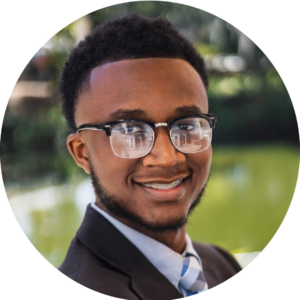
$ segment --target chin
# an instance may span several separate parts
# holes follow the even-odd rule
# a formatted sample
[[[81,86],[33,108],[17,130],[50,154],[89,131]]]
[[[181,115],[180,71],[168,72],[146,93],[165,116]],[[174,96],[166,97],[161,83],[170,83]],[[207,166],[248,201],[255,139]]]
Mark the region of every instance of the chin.
[[[148,231],[153,232],[175,231],[179,230],[186,224],[187,220],[187,216],[183,215],[170,217],[158,217],[154,219],[152,218],[150,219],[144,218],[141,216],[136,216],[132,215],[132,217],[130,221],[140,227],[140,226]]]
[[[192,202],[189,208],[181,205],[170,205],[158,206],[151,214],[141,215],[134,211],[115,196],[110,194],[101,184],[92,167],[91,168],[91,176],[93,185],[97,198],[97,202],[99,206],[117,219],[125,221],[125,223],[134,228],[142,228],[145,230],[152,232],[177,231],[183,227],[187,222],[188,217],[190,214],[198,204],[203,193],[204,188]],[[148,211],[145,208],[144,211]],[[185,211],[185,213],[181,212]]]

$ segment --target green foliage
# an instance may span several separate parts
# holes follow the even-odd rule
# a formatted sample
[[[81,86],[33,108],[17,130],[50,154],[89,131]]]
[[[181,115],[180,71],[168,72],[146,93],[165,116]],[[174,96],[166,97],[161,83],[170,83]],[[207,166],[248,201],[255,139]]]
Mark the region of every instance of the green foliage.
[[[218,122],[213,134],[213,145],[264,143],[269,142],[285,142],[299,146],[299,138],[296,119],[290,98],[282,80],[276,70],[262,51],[233,26],[210,14],[192,7],[170,2],[144,1],[137,1],[111,6],[94,12],[70,24],[55,35],[49,42],[51,46],[44,47],[31,59],[19,80],[50,81],[53,86],[53,96],[55,94],[60,70],[68,53],[81,37],[77,33],[84,27],[81,22],[85,21],[92,29],[106,20],[133,13],[151,17],[163,16],[169,19],[181,33],[191,40],[209,63],[209,71],[210,85],[208,92],[210,111],[218,114]],[[1,143],[1,163],[4,180],[7,190],[11,185],[15,190],[16,186],[26,187],[40,180],[50,180],[53,184],[67,181],[71,176],[80,177],[82,173],[76,166],[66,149],[66,138],[69,132],[60,112],[60,107],[55,95],[49,99],[43,99],[26,97],[21,100],[17,107],[9,106],[6,112],[3,125]],[[216,61],[227,56],[240,57],[245,61],[245,69],[240,71],[231,71],[216,67]],[[240,40],[247,41],[248,47],[242,50]]]
[[[32,115],[30,114],[13,112],[9,107],[6,112],[2,132],[1,155],[2,173],[7,191],[12,184],[14,189],[17,183],[18,186],[26,186],[34,184],[36,180],[42,180],[46,178],[51,178],[51,184],[62,183],[72,176],[81,173],[68,153],[66,145],[66,138],[69,131],[60,112],[60,106],[56,104],[46,108],[41,108]]]

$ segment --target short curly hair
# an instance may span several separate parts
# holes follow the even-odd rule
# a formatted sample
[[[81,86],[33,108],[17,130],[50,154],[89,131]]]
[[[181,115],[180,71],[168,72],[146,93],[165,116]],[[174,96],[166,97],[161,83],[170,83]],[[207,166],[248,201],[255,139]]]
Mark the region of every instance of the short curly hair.
[[[190,41],[189,41],[177,31],[169,21],[163,18],[148,18],[135,15],[129,15],[113,20],[107,21],[97,27],[76,46],[72,49],[64,66],[60,77],[59,88],[62,98],[62,111],[71,130],[76,131],[75,115],[76,101],[83,89],[89,82],[90,71],[94,68],[104,63],[124,60],[129,59],[154,58],[177,58],[182,59],[190,63],[198,73],[203,82],[204,86],[208,88],[208,79],[204,61],[200,54],[198,53]]]

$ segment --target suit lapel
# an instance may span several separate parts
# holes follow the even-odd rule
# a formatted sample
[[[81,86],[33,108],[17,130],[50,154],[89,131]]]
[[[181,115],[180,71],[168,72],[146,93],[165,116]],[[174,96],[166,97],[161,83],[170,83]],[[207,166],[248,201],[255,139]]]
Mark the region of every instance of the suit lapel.
[[[128,274],[131,274],[131,270],[134,259],[134,255],[136,251],[129,243],[129,241],[107,220],[89,205],[87,208],[83,221],[77,233],[78,239],[89,249],[95,254],[113,266]]]
[[[201,259],[203,267],[203,270],[207,284],[209,289],[217,285],[218,283],[216,285],[216,278],[218,278],[217,274],[215,272],[210,266],[208,262],[204,259]]]
[[[163,300],[182,298],[182,296],[176,288],[153,266],[143,254],[106,219],[89,205],[86,212],[83,222],[77,233],[77,236],[81,242],[95,254],[116,268],[125,273],[131,278],[131,288],[144,300],[150,299]]]

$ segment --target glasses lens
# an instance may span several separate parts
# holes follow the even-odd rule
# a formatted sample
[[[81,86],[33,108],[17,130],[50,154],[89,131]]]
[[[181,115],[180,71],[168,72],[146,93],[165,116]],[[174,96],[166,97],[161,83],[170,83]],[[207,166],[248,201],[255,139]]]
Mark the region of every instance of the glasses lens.
[[[152,129],[149,125],[143,123],[133,122],[127,122],[125,123],[121,123],[116,125],[112,128],[110,140],[112,149],[115,154],[116,155],[123,158],[136,158],[144,156],[151,150],[153,143],[154,137],[154,133]]]
[[[200,152],[206,150],[210,146],[212,137],[212,130],[210,127],[209,123],[206,119],[200,118],[184,118],[174,123],[171,128],[170,133],[171,140],[174,146],[180,151],[184,153],[193,153]]]

